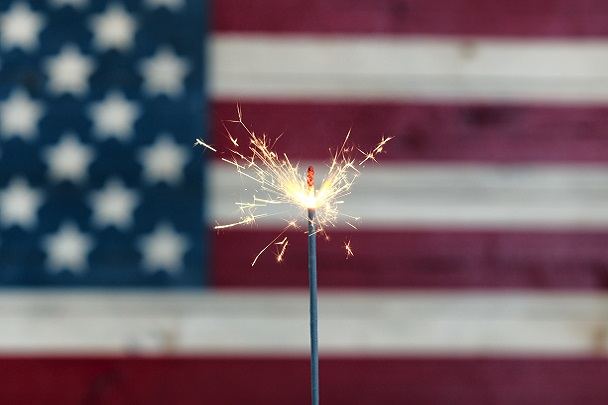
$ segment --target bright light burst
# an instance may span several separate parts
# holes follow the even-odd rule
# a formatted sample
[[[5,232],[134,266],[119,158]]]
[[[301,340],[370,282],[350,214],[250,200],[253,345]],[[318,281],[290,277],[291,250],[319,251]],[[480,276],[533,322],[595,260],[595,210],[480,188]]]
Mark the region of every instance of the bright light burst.
[[[350,130],[347,134],[341,147],[330,153],[329,169],[318,190],[312,186],[310,168],[308,173],[302,170],[297,163],[293,164],[287,155],[276,152],[274,148],[278,138],[272,141],[265,135],[257,136],[243,121],[241,108],[237,106],[238,120],[226,120],[242,127],[248,136],[248,144],[244,152],[239,152],[239,139],[231,134],[224,123],[225,130],[233,147],[222,152],[198,138],[195,144],[220,154],[223,161],[233,166],[238,174],[250,180],[257,186],[249,201],[235,203],[241,212],[240,221],[215,225],[216,230],[251,224],[268,216],[275,215],[281,216],[286,214],[282,206],[298,207],[299,214],[294,218],[285,219],[286,225],[280,233],[261,250],[252,262],[252,267],[264,252],[273,245],[277,247],[276,258],[277,262],[283,261],[289,243],[285,233],[290,229],[300,229],[299,223],[308,221],[307,212],[310,208],[315,210],[315,219],[316,231],[325,234],[327,228],[336,226],[342,221],[352,228],[357,229],[355,224],[359,218],[340,211],[340,205],[344,203],[344,198],[350,194],[351,188],[360,173],[359,169],[368,161],[375,162],[377,156],[384,151],[384,146],[393,138],[383,136],[378,144],[368,152],[356,148],[364,157],[358,159],[353,156],[355,148],[349,144]],[[349,240],[344,246],[348,257],[353,255]],[[263,209],[267,212],[259,213]]]

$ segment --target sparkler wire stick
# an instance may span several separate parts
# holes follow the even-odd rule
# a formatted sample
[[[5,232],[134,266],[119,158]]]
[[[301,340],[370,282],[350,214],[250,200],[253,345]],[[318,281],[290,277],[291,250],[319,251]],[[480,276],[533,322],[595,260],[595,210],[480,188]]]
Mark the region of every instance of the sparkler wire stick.
[[[319,405],[319,370],[318,347],[318,312],[317,299],[318,295],[317,290],[317,252],[316,245],[315,208],[308,208],[308,261],[309,283],[309,291],[310,295],[309,302],[310,331],[311,353],[311,387],[312,405]],[[310,191],[314,193],[314,170],[312,166],[308,168],[307,177],[307,185]]]

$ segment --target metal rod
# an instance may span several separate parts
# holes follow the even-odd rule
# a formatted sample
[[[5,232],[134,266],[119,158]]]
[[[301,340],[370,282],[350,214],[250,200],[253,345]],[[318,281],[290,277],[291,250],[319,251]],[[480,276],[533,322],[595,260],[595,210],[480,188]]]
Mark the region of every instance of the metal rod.
[[[311,379],[312,405],[319,405],[319,374],[318,351],[318,332],[317,283],[317,265],[316,258],[317,254],[316,245],[316,233],[314,221],[315,213],[315,209],[308,209],[308,264],[309,280],[310,302],[309,306],[310,316],[310,330],[311,352]]]

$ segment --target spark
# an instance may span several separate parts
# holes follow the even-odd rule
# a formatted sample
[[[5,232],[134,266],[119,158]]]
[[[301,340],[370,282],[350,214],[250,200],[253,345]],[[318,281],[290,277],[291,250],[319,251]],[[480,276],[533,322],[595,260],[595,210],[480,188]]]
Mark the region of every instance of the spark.
[[[230,135],[229,134],[229,138],[232,143],[235,147],[239,147],[238,141],[237,138],[234,138]]]
[[[194,146],[198,145],[202,146],[214,152],[217,152],[217,149],[216,149],[203,141],[204,140],[198,139],[196,139]]]
[[[274,243],[290,228],[294,226],[295,226],[295,222],[290,222],[276,237],[261,250],[259,252],[254,259],[251,264],[251,267],[253,267],[261,255]],[[286,244],[285,247],[286,249]]]
[[[286,236],[282,241],[274,243],[277,245],[281,246],[281,247],[276,256],[276,261],[279,262],[279,263],[283,261],[284,255],[288,245],[288,239]]]
[[[238,140],[237,138],[232,136],[232,135],[228,129],[225,122],[222,123],[222,124],[230,141],[234,146],[238,148],[239,147]]]
[[[240,221],[234,223],[222,225],[217,224],[214,228],[215,229],[223,229],[232,227],[245,224],[250,224],[256,221],[254,220],[259,217],[259,215],[257,216],[252,214],[241,218]]]
[[[237,106],[238,119],[223,122],[229,141],[234,148],[219,151],[199,138],[194,145],[200,145],[220,155],[221,160],[232,166],[238,174],[255,185],[254,190],[249,200],[235,203],[242,214],[241,218],[233,223],[217,224],[214,229],[219,230],[244,225],[253,225],[259,219],[270,216],[285,216],[288,207],[297,207],[297,213],[292,217],[286,218],[287,226],[257,254],[252,263],[252,267],[264,252],[273,244],[280,248],[275,258],[279,262],[283,261],[289,240],[284,235],[288,229],[297,228],[299,223],[308,221],[307,210],[315,209],[315,228],[329,240],[326,229],[342,223],[356,229],[354,224],[359,218],[342,212],[339,208],[350,193],[351,188],[360,174],[359,167],[369,160],[376,161],[376,157],[383,152],[385,145],[393,138],[383,136],[378,144],[369,152],[365,153],[349,144],[351,130],[347,133],[341,146],[334,151],[330,151],[330,160],[327,173],[316,190],[313,183],[314,169],[310,166],[305,172],[285,154],[279,154],[274,148],[279,137],[273,140],[264,134],[258,135],[244,123],[241,107]],[[225,123],[233,123],[240,127],[247,136],[248,144],[240,146],[237,137],[232,135]],[[365,155],[361,160],[357,160],[352,154],[356,149]],[[345,246],[348,257],[353,255],[349,242]],[[278,208],[284,205],[286,209]]]
[[[344,247],[346,252],[346,259],[348,259],[350,257],[354,256],[354,254],[351,247],[351,242],[349,239],[346,243],[345,241]]]
[[[394,137],[387,137],[382,136],[381,141],[369,152],[365,152],[359,149],[358,149],[365,157],[364,159],[359,162],[359,166],[363,165],[366,161],[371,160],[377,163],[376,156],[384,151],[384,147],[388,142],[394,138]]]
[[[356,230],[358,230],[358,228],[354,225],[351,223],[347,221],[345,221],[345,224],[351,227]]]

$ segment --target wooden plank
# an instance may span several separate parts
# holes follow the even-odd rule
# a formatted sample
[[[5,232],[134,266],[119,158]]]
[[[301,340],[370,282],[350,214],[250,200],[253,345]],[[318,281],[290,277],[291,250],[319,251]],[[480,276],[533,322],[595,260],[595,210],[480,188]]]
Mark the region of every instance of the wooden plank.
[[[362,219],[355,224],[361,229],[445,228],[470,229],[480,228],[523,229],[587,229],[604,230],[608,225],[608,167],[597,165],[481,165],[457,164],[371,164],[364,168],[340,208],[342,212]],[[237,174],[232,166],[223,162],[216,162],[211,165],[209,173],[211,202],[207,222],[224,224],[238,221],[243,216],[235,202],[252,201],[256,183]],[[296,208],[273,205],[256,209],[256,214],[280,214],[262,218],[254,226],[279,229],[285,226],[285,221],[295,218],[305,223],[305,212]],[[327,162],[306,162],[302,167],[314,164],[321,179]],[[337,222],[338,228],[348,228],[345,222]]]
[[[357,231],[329,231],[330,241],[320,240],[318,245],[320,285],[330,287],[384,288],[483,289],[533,289],[562,290],[578,289],[604,291],[608,266],[608,232],[602,232],[525,229],[519,230],[440,229],[411,229],[396,230],[368,229]],[[283,263],[277,265],[273,249],[261,256],[253,270],[249,265],[260,249],[278,234],[276,230],[242,229],[223,232],[213,237],[214,255],[212,266],[215,285],[237,287],[305,287],[308,283],[306,272],[306,245],[305,234],[295,232],[287,234],[290,244]],[[348,239],[355,256],[347,260],[344,245]]]
[[[126,354],[232,355],[301,356],[309,352],[307,296],[304,291],[281,292],[263,291],[224,291],[216,293],[158,293],[6,292],[0,298],[0,320],[3,332],[0,336],[0,354],[19,354],[69,353],[73,355]],[[603,354],[606,349],[605,331],[608,326],[605,316],[608,298],[602,294],[560,293],[495,293],[425,292],[411,293],[370,290],[364,293],[322,291],[320,299],[321,352],[325,355],[339,354],[346,356],[428,354],[491,355],[588,355]],[[276,271],[305,273],[305,269],[285,268]],[[271,269],[259,268],[253,271],[261,277]]]
[[[135,357],[63,357],[1,357],[0,377],[3,382],[0,392],[0,402],[10,404],[57,403],[67,405],[86,403],[132,404],[136,403],[189,405],[204,403],[235,405],[250,403],[306,405],[310,403],[309,364],[305,357],[268,358],[264,357]],[[321,379],[321,402],[338,405],[355,404],[365,405],[413,403],[418,404],[450,404],[455,405],[488,404],[500,405],[549,403],[553,405],[569,405],[575,403],[590,405],[602,405],[608,402],[605,378],[608,373],[608,363],[604,359],[582,358],[502,358],[416,357],[366,357],[360,358],[322,357],[320,361]]]
[[[263,2],[232,0],[223,0],[213,6],[213,30],[222,32],[306,33],[351,35],[356,34],[411,34],[513,36],[538,37],[595,37],[608,35],[608,6],[602,1],[587,0],[575,2],[559,0],[492,2],[464,0],[360,0],[355,2],[346,0],[318,1],[294,0],[267,0]]]
[[[379,161],[465,161],[510,163],[531,162],[593,162],[602,163],[608,161],[608,138],[605,134],[608,123],[608,108],[572,105],[556,107],[529,104],[516,106],[503,104],[449,103],[331,102],[273,102],[247,101],[241,105],[245,122],[256,131],[274,137],[284,134],[277,144],[277,150],[286,153],[295,160],[326,160],[329,155],[328,148],[341,144],[348,130],[352,127],[351,138],[355,144],[363,149],[375,144],[382,135],[394,137]],[[221,150],[232,147],[220,122],[236,118],[237,99],[212,103],[213,134],[211,142]],[[245,133],[236,126],[227,124],[233,134],[244,139]]]
[[[608,101],[608,76],[605,68],[608,64],[608,43],[603,40],[564,40],[560,41],[474,38],[470,39],[415,37],[347,37],[236,35],[223,34],[214,36],[210,45],[210,90],[214,99],[309,100],[467,100],[502,101],[516,104],[530,101],[552,103],[601,103]]]

